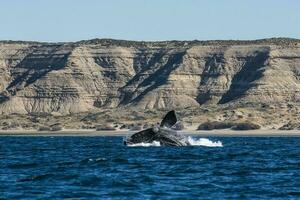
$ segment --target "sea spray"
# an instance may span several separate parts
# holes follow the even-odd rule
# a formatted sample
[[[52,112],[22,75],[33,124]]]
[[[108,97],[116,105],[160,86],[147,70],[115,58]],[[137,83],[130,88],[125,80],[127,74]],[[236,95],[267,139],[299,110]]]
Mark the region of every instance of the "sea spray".
[[[132,147],[146,147],[157,146],[155,147],[160,146],[161,146],[160,142],[156,141],[154,141],[150,143],[145,143],[141,142],[143,143],[130,144],[127,146]]]
[[[188,146],[197,146],[214,147],[223,147],[223,146],[221,141],[212,141],[206,138],[202,138],[196,139],[192,137],[189,136],[187,139],[187,140],[190,145]],[[160,142],[156,141],[154,141],[150,143],[142,143],[130,144],[127,146],[132,147],[157,147],[161,146]]]
[[[223,145],[221,141],[217,141],[215,142],[210,140],[206,138],[202,138],[196,139],[192,137],[189,136],[188,138],[188,142],[189,142],[191,146],[199,146],[214,147],[223,147]]]

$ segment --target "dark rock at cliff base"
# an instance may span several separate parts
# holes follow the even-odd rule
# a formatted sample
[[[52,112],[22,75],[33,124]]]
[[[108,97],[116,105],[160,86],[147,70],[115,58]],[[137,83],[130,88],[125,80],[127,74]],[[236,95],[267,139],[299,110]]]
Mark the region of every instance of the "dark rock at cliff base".
[[[241,130],[251,130],[260,129],[260,126],[257,124],[256,124],[249,122],[224,122],[214,121],[212,122],[207,122],[200,124],[197,130],[206,130],[223,129]]]
[[[278,129],[280,130],[300,130],[300,123],[296,123],[290,122],[286,124],[285,124]]]
[[[96,131],[113,131],[117,129],[112,126],[108,124],[104,124],[106,125],[97,125],[96,127]]]
[[[213,121],[211,122],[205,122],[199,125],[197,129],[198,130],[206,130],[223,129],[227,129],[231,128],[236,125],[235,123],[231,122],[225,122]]]
[[[254,130],[262,128],[260,126],[260,125],[249,122],[244,122],[242,123],[238,123],[231,128],[234,130]]]

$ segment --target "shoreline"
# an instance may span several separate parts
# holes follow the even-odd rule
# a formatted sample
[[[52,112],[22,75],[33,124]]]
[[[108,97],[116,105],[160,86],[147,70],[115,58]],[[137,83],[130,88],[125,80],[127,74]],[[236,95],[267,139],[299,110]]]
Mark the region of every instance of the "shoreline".
[[[188,130],[178,131],[180,133],[187,135],[195,136],[216,137],[300,137],[300,130],[272,130],[268,129],[254,130],[249,130],[239,131],[227,129],[220,129],[216,130],[211,130],[207,131],[203,130],[199,131],[192,130]],[[128,136],[138,131],[119,130],[111,131],[97,131],[93,129],[77,129],[79,130],[71,129],[67,130],[55,131],[48,131],[26,130],[0,130],[0,136],[29,136],[27,137],[34,136]]]

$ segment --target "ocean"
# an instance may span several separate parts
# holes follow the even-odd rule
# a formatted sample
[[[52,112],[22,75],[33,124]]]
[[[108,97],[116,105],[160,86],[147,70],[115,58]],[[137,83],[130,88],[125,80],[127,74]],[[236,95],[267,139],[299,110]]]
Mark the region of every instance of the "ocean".
[[[56,137],[44,136],[23,137],[17,136],[12,137],[1,136],[0,141],[0,199],[61,199],[65,198],[78,199],[300,199],[300,138],[296,137],[222,137],[192,138],[194,146],[182,147],[162,147],[157,144],[143,144],[132,147],[123,146],[123,137],[107,137],[95,136],[91,137],[69,136],[60,136]]]

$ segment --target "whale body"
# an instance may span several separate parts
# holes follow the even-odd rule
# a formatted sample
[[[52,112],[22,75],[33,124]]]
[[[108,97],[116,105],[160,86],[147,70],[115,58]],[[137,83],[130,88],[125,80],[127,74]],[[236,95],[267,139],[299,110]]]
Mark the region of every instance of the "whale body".
[[[160,145],[167,146],[185,146],[189,145],[188,139],[184,135],[177,133],[178,132],[171,128],[175,126],[178,121],[174,110],[168,112],[166,116],[163,119],[160,125],[147,129],[143,130],[132,135],[124,140],[124,144],[127,145],[131,145],[141,143],[150,143],[155,142],[155,141],[160,143]]]

